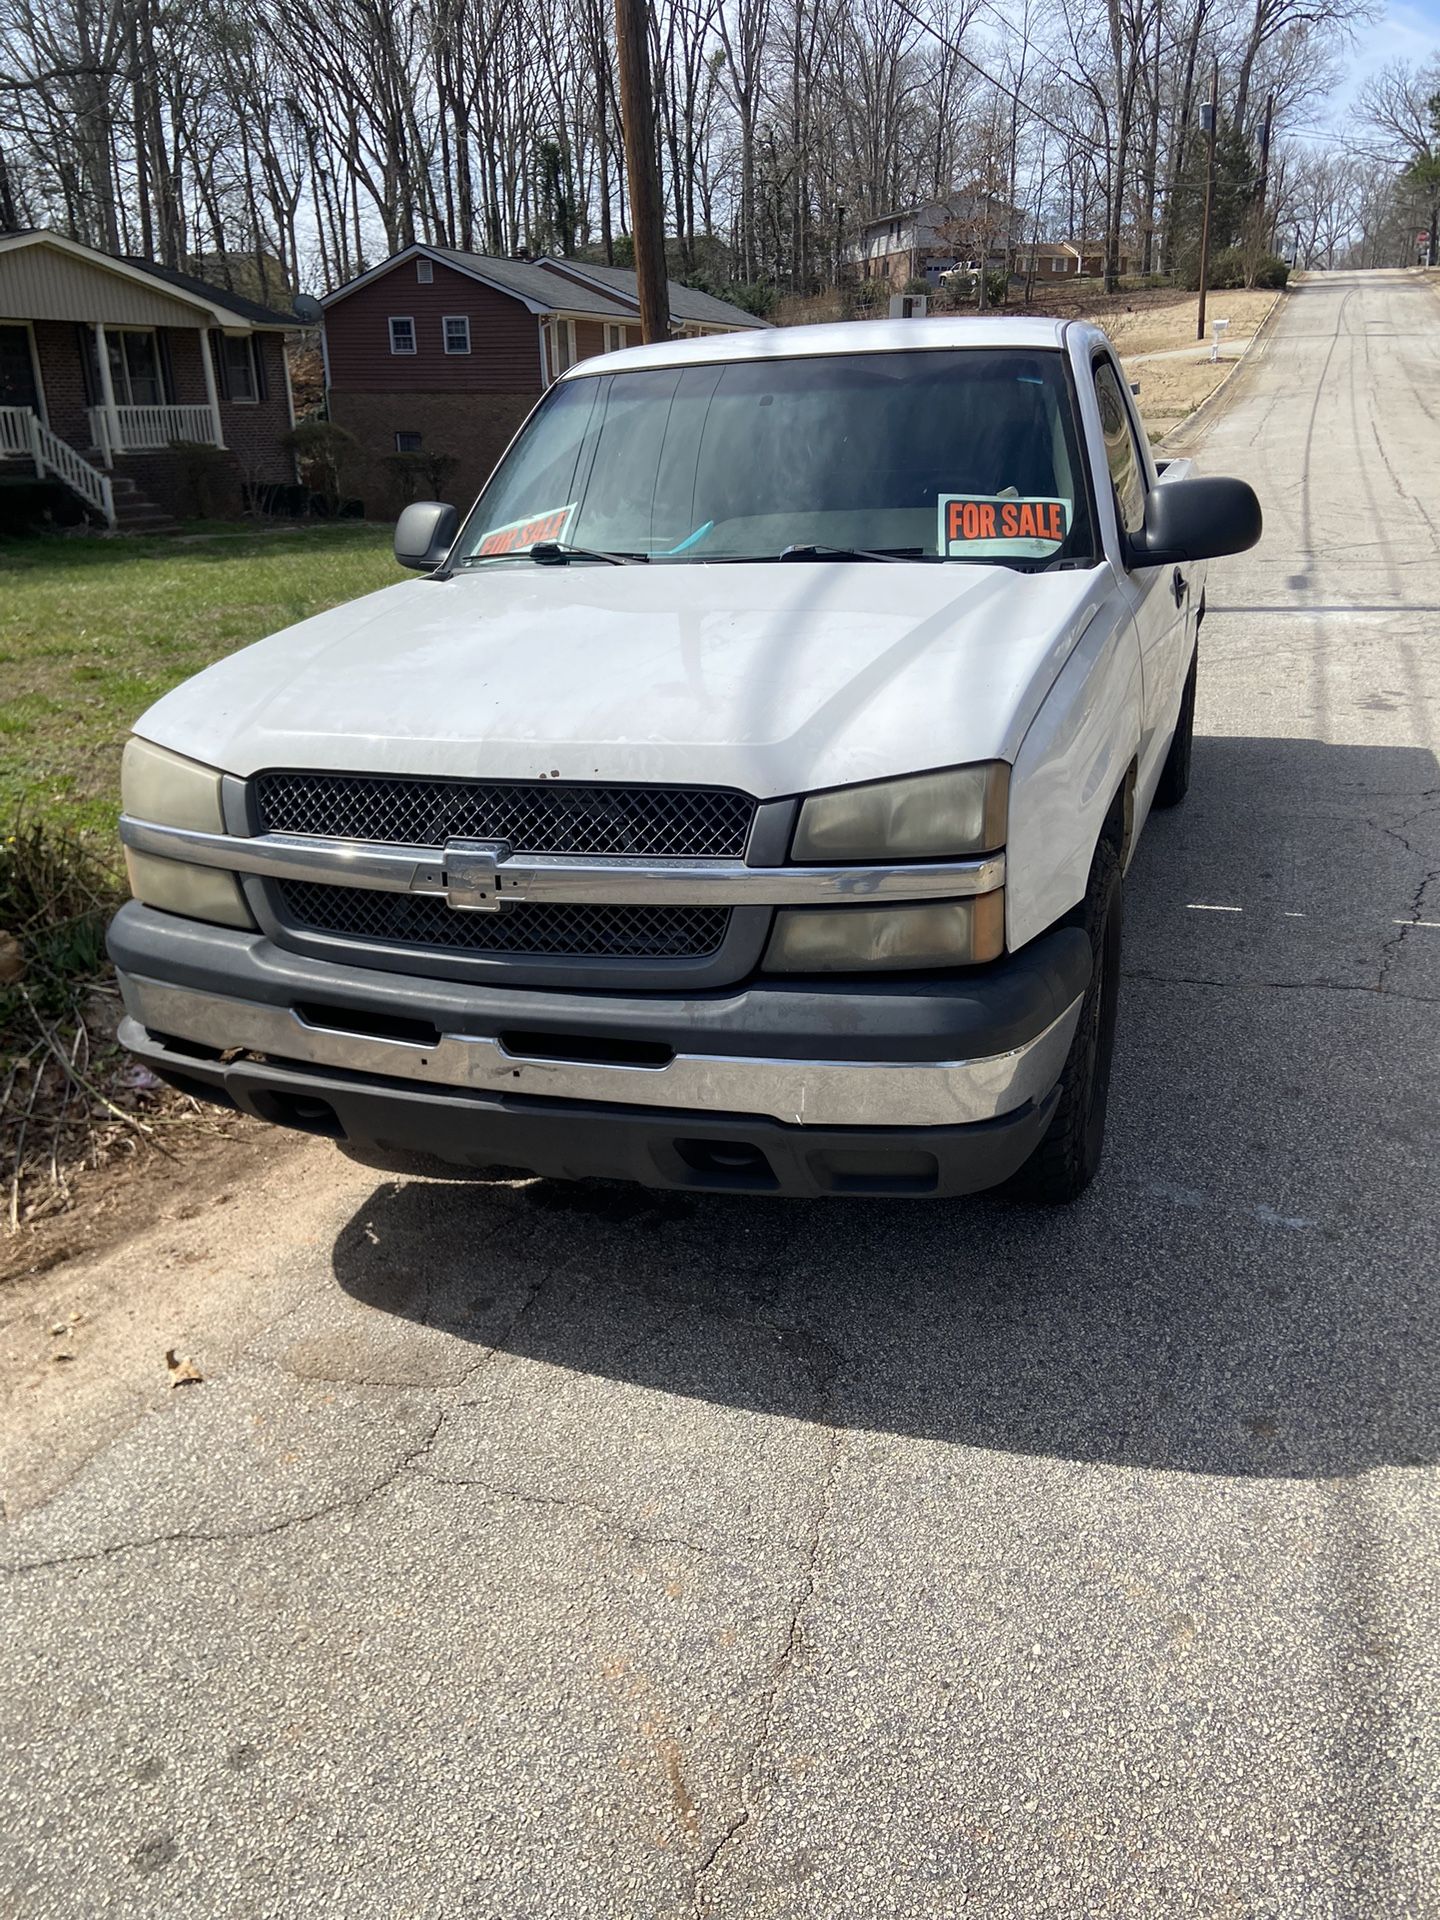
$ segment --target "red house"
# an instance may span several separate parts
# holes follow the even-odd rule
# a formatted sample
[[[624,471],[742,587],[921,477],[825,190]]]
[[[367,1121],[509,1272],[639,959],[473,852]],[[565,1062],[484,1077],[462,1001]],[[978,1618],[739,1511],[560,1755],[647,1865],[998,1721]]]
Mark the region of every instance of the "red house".
[[[417,243],[324,298],[325,373],[330,417],[358,440],[366,463],[358,485],[371,512],[401,505],[415,483],[396,456],[439,455],[447,494],[461,500],[473,498],[526,413],[553,379],[575,361],[641,341],[634,274],[568,260],[514,261]],[[670,309],[675,331],[691,334],[741,330],[765,324],[736,306],[671,282]]]

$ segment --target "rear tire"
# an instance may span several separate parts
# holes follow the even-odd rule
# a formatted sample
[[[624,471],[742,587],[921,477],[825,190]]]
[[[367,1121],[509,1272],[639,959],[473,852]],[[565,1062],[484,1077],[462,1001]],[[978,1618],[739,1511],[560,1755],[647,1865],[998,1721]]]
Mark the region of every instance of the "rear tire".
[[[1093,972],[1083,1000],[1077,1027],[1061,1078],[1061,1094],[1050,1125],[1031,1157],[1008,1184],[1007,1191],[1032,1204],[1055,1206],[1072,1203],[1092,1181],[1102,1158],[1119,989],[1122,918],[1120,854],[1108,839],[1097,848],[1085,901],[1073,918],[1090,936]]]
[[[1183,692],[1180,712],[1175,731],[1154,797],[1154,805],[1163,808],[1178,806],[1186,796],[1190,782],[1195,709],[1198,653],[1192,659]]]

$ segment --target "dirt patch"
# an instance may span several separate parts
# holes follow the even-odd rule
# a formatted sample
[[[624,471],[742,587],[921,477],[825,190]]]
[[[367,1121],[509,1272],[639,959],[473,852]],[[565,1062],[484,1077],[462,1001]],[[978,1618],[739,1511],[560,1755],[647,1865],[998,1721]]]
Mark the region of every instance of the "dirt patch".
[[[236,1113],[185,1112],[181,1096],[175,1094],[170,1116],[177,1123],[168,1134],[169,1157],[142,1145],[120,1145],[97,1165],[69,1169],[70,1197],[65,1207],[23,1221],[17,1230],[0,1229],[0,1286],[12,1286],[43,1274],[65,1261],[94,1257],[165,1216],[184,1217],[207,1206],[219,1193],[252,1177],[276,1153],[293,1144],[292,1136]]]
[[[1197,353],[1209,350],[1197,341],[1198,294],[1170,295],[1164,305],[1126,306],[1121,295],[1121,307],[1093,316],[1105,329],[1123,357],[1195,346]],[[1276,299],[1275,290],[1211,291],[1207,297],[1207,342],[1213,337],[1212,322],[1228,320],[1222,352],[1231,350],[1235,342],[1247,340],[1255,333]]]
[[[1138,387],[1137,402],[1147,431],[1153,441],[1191,413],[1218,388],[1233,369],[1234,357],[1215,363],[1210,362],[1208,354],[1198,354],[1193,358],[1127,364],[1126,369]]]

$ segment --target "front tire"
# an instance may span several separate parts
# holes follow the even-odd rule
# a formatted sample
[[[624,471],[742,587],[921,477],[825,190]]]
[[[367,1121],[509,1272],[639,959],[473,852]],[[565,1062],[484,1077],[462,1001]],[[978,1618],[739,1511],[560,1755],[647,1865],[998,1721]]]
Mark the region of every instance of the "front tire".
[[[1195,711],[1198,652],[1192,659],[1182,695],[1180,712],[1172,742],[1156,789],[1153,805],[1166,809],[1179,805],[1185,797],[1190,783]]]
[[[1092,973],[1062,1076],[1060,1099],[1046,1133],[1031,1156],[1009,1183],[1008,1192],[1033,1204],[1056,1206],[1072,1203],[1093,1180],[1102,1158],[1118,1002],[1122,921],[1122,888],[1119,850],[1107,839],[1097,849],[1085,901],[1075,917],[1089,935],[1092,952]]]

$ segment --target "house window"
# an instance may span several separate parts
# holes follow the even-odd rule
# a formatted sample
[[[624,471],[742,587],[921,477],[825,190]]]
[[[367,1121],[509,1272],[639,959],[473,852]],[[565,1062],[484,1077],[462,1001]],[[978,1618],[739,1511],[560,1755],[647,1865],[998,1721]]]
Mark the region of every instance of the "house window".
[[[143,406],[164,404],[166,400],[164,369],[157,335],[153,331],[107,328],[106,338],[110,377],[115,403],[120,406]],[[90,389],[98,402],[102,390],[96,361],[93,333],[87,332],[87,353],[89,361]]]
[[[427,285],[433,283],[433,262],[426,258],[419,258],[416,263],[416,278],[418,283]]]
[[[422,449],[422,435],[418,431],[396,430],[394,437],[396,452],[402,454],[419,453]]]
[[[417,349],[414,317],[392,317],[388,320],[391,355],[414,355]]]
[[[470,325],[469,316],[446,316],[443,321],[444,339],[444,350],[447,355],[467,355],[471,352]]]
[[[255,404],[260,396],[259,380],[255,354],[256,341],[254,335],[232,336],[222,336],[221,344],[226,396],[232,403]]]
[[[621,323],[607,323],[605,331],[606,352],[622,350],[626,345],[626,329]]]
[[[575,329],[573,320],[555,318],[546,323],[547,349],[550,376],[552,381],[574,364],[576,357]]]

